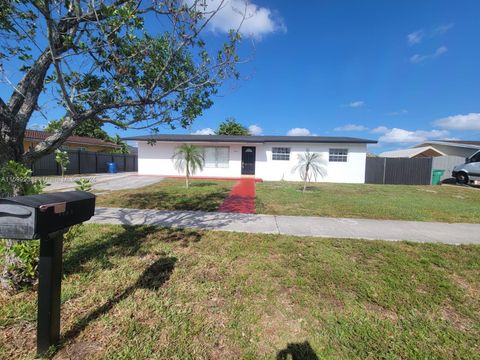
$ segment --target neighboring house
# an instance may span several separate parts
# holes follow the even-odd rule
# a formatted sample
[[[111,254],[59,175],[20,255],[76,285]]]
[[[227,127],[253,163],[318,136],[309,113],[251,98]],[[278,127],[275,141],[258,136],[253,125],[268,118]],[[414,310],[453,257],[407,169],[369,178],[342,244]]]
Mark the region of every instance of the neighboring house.
[[[89,137],[77,136],[69,136],[66,140],[61,147],[62,150],[77,150],[95,152],[111,152],[118,148],[119,146],[110,142],[99,139]],[[44,131],[32,130],[26,130],[24,140],[24,146],[25,150],[36,146],[40,142],[46,139],[46,138],[52,134]]]
[[[124,138],[138,142],[138,170],[139,174],[174,176],[180,175],[175,168],[172,158],[176,148],[182,144],[195,144],[203,149],[205,164],[203,171],[194,174],[199,177],[226,178],[238,178],[242,176],[252,176],[263,180],[280,181],[278,180],[301,181],[298,172],[292,172],[298,160],[298,156],[308,151],[322,154],[328,175],[318,181],[350,183],[365,183],[365,172],[367,145],[376,143],[376,141],[355,138],[343,137],[297,136],[233,136],[211,135],[150,135]]]
[[[480,150],[480,141],[442,140],[437,140],[433,141],[426,141],[406,149],[385,152],[378,155],[381,157],[390,157],[388,158],[402,157],[413,158],[424,157],[455,156],[465,158]]]

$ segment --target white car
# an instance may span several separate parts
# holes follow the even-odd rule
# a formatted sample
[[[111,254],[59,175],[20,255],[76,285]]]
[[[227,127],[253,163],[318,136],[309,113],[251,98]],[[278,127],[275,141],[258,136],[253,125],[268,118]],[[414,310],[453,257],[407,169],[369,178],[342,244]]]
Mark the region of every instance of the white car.
[[[457,182],[463,184],[468,184],[476,178],[480,178],[480,150],[467,158],[466,157],[465,163],[455,166],[452,172],[452,177],[456,178]]]

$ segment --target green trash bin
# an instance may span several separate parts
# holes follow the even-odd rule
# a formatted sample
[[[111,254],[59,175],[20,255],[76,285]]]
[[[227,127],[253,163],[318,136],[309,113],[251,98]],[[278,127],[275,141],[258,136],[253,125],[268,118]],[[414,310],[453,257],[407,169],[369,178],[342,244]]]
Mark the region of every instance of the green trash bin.
[[[440,185],[441,183],[441,177],[444,175],[445,171],[446,170],[434,169],[433,168],[432,175],[432,185]]]

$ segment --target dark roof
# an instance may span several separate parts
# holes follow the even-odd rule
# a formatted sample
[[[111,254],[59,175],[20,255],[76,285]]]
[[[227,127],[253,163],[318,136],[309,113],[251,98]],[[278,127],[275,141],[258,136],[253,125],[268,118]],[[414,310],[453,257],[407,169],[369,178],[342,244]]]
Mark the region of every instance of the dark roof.
[[[439,140],[439,141],[451,143],[458,144],[471,145],[480,146],[480,141],[474,141],[468,140],[464,141],[460,140]]]
[[[313,136],[238,136],[216,135],[193,135],[187,134],[183,135],[173,134],[158,134],[154,135],[150,135],[126,137],[122,140],[145,141],[178,142],[230,142],[235,143],[239,142],[244,143],[267,143],[271,142],[300,143],[353,143],[372,144],[377,143],[377,141],[365,139],[348,137],[335,137]]]
[[[68,137],[65,141],[65,143],[84,145],[91,145],[103,147],[114,148],[120,147],[113,143],[105,141],[100,139],[89,137],[77,136],[73,135]],[[27,129],[25,132],[25,136],[24,139],[28,141],[42,141],[53,134],[48,132],[36,130],[31,130]]]

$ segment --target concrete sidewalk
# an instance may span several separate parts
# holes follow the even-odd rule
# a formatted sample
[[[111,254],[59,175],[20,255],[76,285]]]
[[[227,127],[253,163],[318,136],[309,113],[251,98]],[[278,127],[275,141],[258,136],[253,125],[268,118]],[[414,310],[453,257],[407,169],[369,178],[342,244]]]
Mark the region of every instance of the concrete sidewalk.
[[[141,210],[119,208],[96,208],[96,215],[88,222],[104,224],[146,225],[228,231],[251,233],[264,233],[302,236],[362,239],[395,241],[406,240],[418,242],[424,242],[454,244],[480,244],[480,224],[456,224],[425,222],[357,219],[262,215],[212,212]]]

